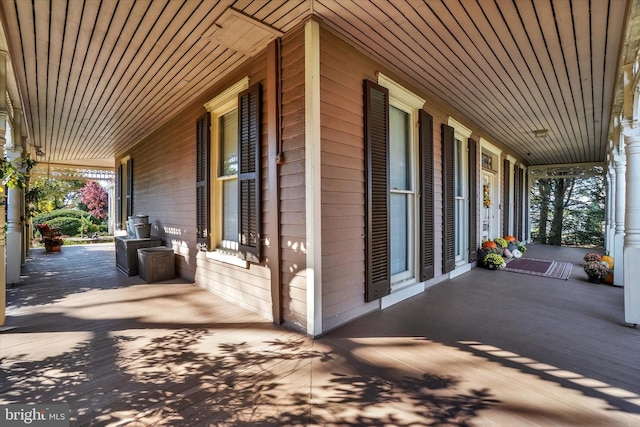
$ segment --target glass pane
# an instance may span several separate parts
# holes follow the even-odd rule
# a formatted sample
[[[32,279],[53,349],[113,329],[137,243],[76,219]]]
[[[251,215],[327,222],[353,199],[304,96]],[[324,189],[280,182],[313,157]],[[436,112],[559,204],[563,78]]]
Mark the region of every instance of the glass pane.
[[[463,152],[462,141],[456,138],[455,143],[455,193],[456,197],[463,197]]]
[[[409,114],[392,106],[390,108],[390,185],[392,189],[403,190],[410,190],[410,153],[409,130],[408,126],[409,122]]]
[[[404,194],[392,193],[390,199],[390,212],[391,222],[390,229],[391,239],[390,246],[391,268],[391,274],[396,274],[408,270],[409,226],[407,219],[408,217],[408,195]]]
[[[238,128],[237,109],[225,114],[219,118],[220,142],[220,156],[221,160],[220,169],[220,176],[226,176],[238,174]]]
[[[223,240],[238,241],[238,183],[237,179],[229,179],[222,182],[223,188]]]

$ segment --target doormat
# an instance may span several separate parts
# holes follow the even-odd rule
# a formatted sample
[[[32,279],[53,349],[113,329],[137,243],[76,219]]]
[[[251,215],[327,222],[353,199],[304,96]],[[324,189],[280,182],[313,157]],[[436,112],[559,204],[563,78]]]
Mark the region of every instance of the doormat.
[[[556,261],[544,260],[528,258],[513,258],[509,260],[508,259],[506,267],[502,270],[513,272],[560,279],[566,280],[570,277],[573,265],[572,263]]]

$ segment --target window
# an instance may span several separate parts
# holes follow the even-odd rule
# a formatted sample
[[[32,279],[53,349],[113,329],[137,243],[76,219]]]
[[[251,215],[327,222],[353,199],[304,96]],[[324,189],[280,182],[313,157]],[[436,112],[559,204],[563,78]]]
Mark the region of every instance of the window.
[[[133,197],[133,162],[130,156],[123,157],[117,170],[116,177],[116,225],[122,230],[126,230],[126,222],[129,216],[133,216],[133,209],[132,205]]]
[[[454,135],[454,172],[455,204],[454,208],[455,228],[455,266],[466,264],[469,260],[469,253],[471,249],[469,248],[470,230],[470,220],[471,213],[469,207],[470,190],[469,171],[469,147],[468,142],[471,135],[471,130],[455,120],[449,117],[449,126],[453,127]]]
[[[390,225],[391,247],[390,251],[391,263],[392,285],[396,284],[413,277],[415,260],[414,251],[415,211],[414,170],[414,151],[413,134],[411,125],[414,114],[391,104],[390,109],[390,136],[389,140],[390,150],[389,157],[390,165],[389,169],[390,181]]]
[[[433,251],[433,118],[421,109],[425,101],[379,73],[379,84],[365,80],[364,85],[365,96],[366,202],[366,246],[365,300],[370,301],[390,294],[392,289],[400,289],[434,277]]]
[[[246,266],[246,261],[260,262],[260,158],[260,84],[248,88],[249,78],[244,78],[209,102],[205,106],[209,114],[198,121],[197,128],[197,176],[196,180],[197,198],[197,232],[198,242],[201,248],[213,248],[211,258]]]

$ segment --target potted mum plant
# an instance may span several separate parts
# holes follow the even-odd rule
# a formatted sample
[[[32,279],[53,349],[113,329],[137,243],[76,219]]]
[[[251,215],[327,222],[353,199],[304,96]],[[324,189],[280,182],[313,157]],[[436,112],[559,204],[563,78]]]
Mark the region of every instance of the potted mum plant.
[[[595,283],[600,283],[611,273],[611,269],[608,263],[602,260],[602,255],[598,253],[594,252],[590,252],[585,255],[583,259],[585,262],[584,266],[584,270],[587,275],[590,282]]]
[[[496,253],[488,253],[483,259],[483,263],[485,267],[492,270],[496,270],[504,268],[506,265],[504,258],[500,255]]]
[[[589,261],[584,266],[584,270],[587,275],[590,282],[595,283],[602,283],[603,279],[607,277],[610,273],[609,265],[605,262],[601,261]]]

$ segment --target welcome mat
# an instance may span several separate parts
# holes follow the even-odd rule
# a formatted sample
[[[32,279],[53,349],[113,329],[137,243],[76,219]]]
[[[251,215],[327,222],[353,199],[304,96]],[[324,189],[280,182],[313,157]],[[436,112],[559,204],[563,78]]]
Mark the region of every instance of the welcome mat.
[[[526,274],[567,280],[570,276],[573,265],[567,262],[563,262],[528,258],[513,258],[509,260],[508,259],[506,267],[502,270],[513,272]]]

